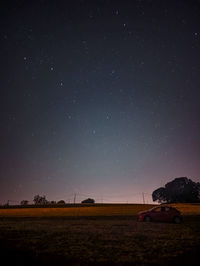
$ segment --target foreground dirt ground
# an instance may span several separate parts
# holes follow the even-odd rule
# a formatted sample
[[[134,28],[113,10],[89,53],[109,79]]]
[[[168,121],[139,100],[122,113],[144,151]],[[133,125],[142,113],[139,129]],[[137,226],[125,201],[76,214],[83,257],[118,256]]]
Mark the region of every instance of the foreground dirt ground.
[[[67,217],[0,217],[0,239],[1,259],[5,261],[3,265],[12,265],[18,263],[21,265],[125,265],[199,265],[200,255],[200,215],[188,215],[184,216],[184,222],[180,225],[169,223],[143,223],[137,222],[136,216],[120,215],[116,216]]]

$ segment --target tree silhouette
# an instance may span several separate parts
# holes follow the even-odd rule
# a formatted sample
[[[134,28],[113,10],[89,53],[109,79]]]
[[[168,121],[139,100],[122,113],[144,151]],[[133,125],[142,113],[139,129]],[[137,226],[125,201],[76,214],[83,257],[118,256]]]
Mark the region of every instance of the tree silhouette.
[[[158,201],[160,203],[165,202],[167,201],[166,196],[166,189],[163,187],[161,187],[157,189],[152,193],[152,197],[153,201]]]
[[[34,200],[33,200],[36,206],[37,205],[43,205],[48,204],[48,202],[46,198],[46,196],[35,195],[34,198]]]
[[[22,200],[20,203],[20,204],[26,206],[24,205],[28,205],[29,201],[27,200]]]
[[[56,203],[58,204],[65,204],[65,201],[63,200],[61,200]]]
[[[92,203],[92,204],[96,202],[94,201],[96,200],[89,198],[84,200],[80,203]]]
[[[164,186],[166,187],[161,187],[152,192],[152,197],[153,201],[157,201],[161,203],[168,202],[166,203],[181,202],[200,202],[200,183],[198,182],[196,183],[186,177],[178,177],[180,178],[175,178],[173,181],[169,182]]]

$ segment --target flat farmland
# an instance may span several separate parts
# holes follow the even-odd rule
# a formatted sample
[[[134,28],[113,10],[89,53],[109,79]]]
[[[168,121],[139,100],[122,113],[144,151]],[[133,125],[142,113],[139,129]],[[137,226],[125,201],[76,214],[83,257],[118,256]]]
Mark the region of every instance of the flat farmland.
[[[37,207],[33,206],[26,208],[18,208],[14,207],[8,208],[4,208],[0,209],[0,216],[11,217],[63,217],[68,216],[72,217],[99,216],[119,216],[123,215],[126,216],[137,215],[138,212],[144,210],[154,207],[156,205],[138,204],[81,204],[70,204],[66,206],[50,207]]]
[[[176,207],[182,211],[184,216],[184,222],[179,225],[171,223],[145,223],[137,222],[137,212],[141,210],[150,208],[150,205],[130,204],[101,204],[96,206],[51,208],[38,208],[0,209],[0,238],[1,258],[5,260],[4,265],[10,265],[18,262],[22,265],[199,265],[200,255],[200,205],[196,204],[177,204]]]
[[[24,207],[15,207],[15,206],[7,208],[0,208],[0,217],[58,217],[62,217],[66,216],[69,217],[102,216],[129,216],[136,215],[140,211],[147,210],[158,205],[146,204],[81,204],[68,204],[63,206],[53,207],[55,206],[47,207],[34,206]],[[183,215],[200,215],[200,204],[170,204],[180,210]]]

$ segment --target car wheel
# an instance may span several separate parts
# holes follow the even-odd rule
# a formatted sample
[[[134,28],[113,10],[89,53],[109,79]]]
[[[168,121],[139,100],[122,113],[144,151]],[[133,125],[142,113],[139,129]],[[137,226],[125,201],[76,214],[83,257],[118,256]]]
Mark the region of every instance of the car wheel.
[[[174,217],[173,221],[174,219],[174,223],[179,224],[181,223],[181,218],[177,216],[175,217]]]
[[[146,216],[144,219],[145,222],[151,222],[151,217],[150,216]]]

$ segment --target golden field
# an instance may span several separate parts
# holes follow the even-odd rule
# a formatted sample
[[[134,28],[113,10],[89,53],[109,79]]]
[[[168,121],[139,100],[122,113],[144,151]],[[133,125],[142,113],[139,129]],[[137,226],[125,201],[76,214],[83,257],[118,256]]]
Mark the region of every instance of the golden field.
[[[4,208],[0,209],[0,216],[9,217],[49,217],[64,216],[68,217],[94,216],[128,216],[137,215],[141,211],[149,209],[157,205],[143,204],[94,204],[93,206],[89,205],[66,207],[52,207],[30,208],[32,207],[26,208]],[[184,204],[181,203],[177,204],[170,204],[180,210],[183,215],[196,215],[200,214],[200,204]]]
[[[176,208],[184,215],[200,215],[200,204],[184,203],[179,203],[175,204],[176,203],[172,204],[169,204],[172,206]]]
[[[144,210],[154,207],[156,205],[138,204],[102,204],[100,205],[96,204],[92,206],[91,205],[87,206],[87,205],[80,206],[80,205],[72,207],[53,207],[47,208],[49,207],[35,208],[16,208],[0,209],[0,216],[6,216],[17,217],[15,216],[24,217],[39,217],[66,216],[70,216],[74,217],[79,216],[115,216],[120,215],[124,216],[137,215],[138,212]]]

